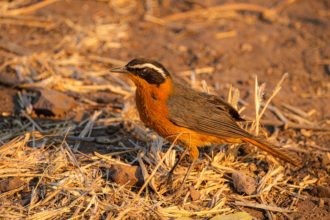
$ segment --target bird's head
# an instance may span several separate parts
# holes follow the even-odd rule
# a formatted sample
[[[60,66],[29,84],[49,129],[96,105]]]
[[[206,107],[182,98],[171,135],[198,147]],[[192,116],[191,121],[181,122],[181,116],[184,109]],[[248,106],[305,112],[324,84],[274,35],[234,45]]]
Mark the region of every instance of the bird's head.
[[[122,67],[115,68],[110,70],[112,72],[122,73],[126,73],[130,75],[132,80],[137,84],[140,80],[143,80],[150,84],[154,84],[158,86],[163,83],[164,83],[167,78],[170,78],[170,75],[163,65],[153,60],[144,58],[138,58],[131,60],[129,63]]]

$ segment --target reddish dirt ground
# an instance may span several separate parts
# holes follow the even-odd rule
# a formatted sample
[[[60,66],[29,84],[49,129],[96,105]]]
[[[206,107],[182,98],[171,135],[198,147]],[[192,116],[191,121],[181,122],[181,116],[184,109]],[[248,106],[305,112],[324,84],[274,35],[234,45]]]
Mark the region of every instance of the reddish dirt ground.
[[[288,72],[290,77],[282,84],[282,89],[273,101],[273,105],[280,107],[282,103],[290,104],[306,112],[315,111],[308,119],[318,124],[330,126],[330,22],[329,17],[330,1],[324,0],[301,0],[285,6],[275,20],[269,19],[262,19],[258,13],[240,12],[240,17],[230,13],[217,19],[206,17],[176,21],[181,24],[176,26],[155,24],[144,19],[144,4],[138,2],[133,9],[121,14],[110,7],[108,3],[100,1],[77,1],[59,1],[35,12],[36,15],[61,19],[69,19],[82,26],[93,25],[96,20],[101,20],[105,23],[126,23],[129,33],[127,38],[121,41],[122,46],[104,51],[97,49],[89,51],[90,54],[127,61],[137,57],[146,57],[156,59],[165,65],[175,78],[175,72],[204,67],[215,67],[214,75],[206,74],[197,75],[197,81],[206,80],[207,84],[217,89],[216,93],[225,97],[231,84],[240,90],[241,98],[250,105],[243,115],[254,118],[254,109],[252,105],[254,98],[254,76],[257,75],[260,83],[266,83],[266,91],[265,98],[269,97],[276,84],[281,78],[283,73]],[[329,184],[329,165],[326,158],[312,152],[308,154],[301,154],[305,159],[306,166],[298,171],[326,181],[321,190],[318,186],[303,193],[308,198],[298,203],[298,211],[289,215],[294,219],[330,219]],[[0,24],[0,39],[9,40],[31,51],[39,52],[55,50],[62,38],[63,34],[70,32],[70,28],[64,25],[51,31],[35,28],[4,24]],[[164,1],[153,10],[153,16],[162,17],[175,13],[208,7],[226,3],[236,3],[240,1],[223,1],[207,0],[205,1]],[[311,143],[330,150],[330,137],[321,132],[314,132],[308,137],[301,134],[299,130],[280,130],[280,135],[290,138],[298,143],[301,148],[311,150],[303,143]],[[250,0],[245,2],[256,4],[268,8],[276,7],[279,3],[275,1]],[[0,65],[10,53],[0,49]],[[265,119],[277,119],[271,113],[267,113]],[[233,33],[227,37],[219,37],[222,32]],[[7,93],[10,88],[2,87],[0,93]],[[0,99],[2,107],[6,104],[6,100]],[[323,205],[319,205],[321,200],[325,201]],[[41,39],[32,43],[32,39]]]

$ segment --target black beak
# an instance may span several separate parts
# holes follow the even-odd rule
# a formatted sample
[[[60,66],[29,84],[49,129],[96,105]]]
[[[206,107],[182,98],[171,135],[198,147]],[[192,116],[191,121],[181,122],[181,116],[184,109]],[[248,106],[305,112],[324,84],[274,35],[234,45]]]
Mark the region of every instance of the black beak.
[[[123,73],[129,73],[129,72],[126,67],[127,66],[122,66],[124,67],[119,67],[111,69],[110,68],[110,72]]]

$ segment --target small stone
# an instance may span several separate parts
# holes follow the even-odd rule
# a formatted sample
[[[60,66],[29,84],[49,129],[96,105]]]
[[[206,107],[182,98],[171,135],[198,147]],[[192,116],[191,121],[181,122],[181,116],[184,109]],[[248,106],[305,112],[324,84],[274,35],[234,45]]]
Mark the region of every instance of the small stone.
[[[24,185],[24,181],[23,181],[18,177],[11,177],[0,181],[0,193],[2,193],[12,190],[16,189]]]
[[[240,172],[234,172],[233,171],[232,176],[234,187],[237,191],[238,192],[243,193],[247,193],[245,194],[249,195],[253,194],[256,190],[257,185],[257,181],[253,178],[246,175]]]
[[[195,189],[193,189],[195,188],[191,186],[189,187],[190,193],[190,195],[193,201],[195,201],[199,199],[200,197],[200,192]]]
[[[125,184],[130,187],[131,186],[138,184],[140,184],[143,182],[143,178],[141,170],[141,168],[137,166],[131,166],[119,165],[115,164],[117,165],[112,165],[109,170],[110,178],[119,185],[123,185]]]
[[[54,116],[64,116],[75,107],[78,105],[76,101],[71,97],[61,92],[60,92],[53,90],[42,88],[38,88],[39,93],[40,91],[40,96],[37,101],[37,102],[33,104],[33,108],[35,111],[37,115]]]

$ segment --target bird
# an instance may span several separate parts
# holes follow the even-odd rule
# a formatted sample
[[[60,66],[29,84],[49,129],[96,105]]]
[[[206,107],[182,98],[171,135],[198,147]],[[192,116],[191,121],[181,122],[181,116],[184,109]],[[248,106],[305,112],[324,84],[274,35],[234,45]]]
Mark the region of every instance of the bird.
[[[137,109],[142,122],[151,128],[162,137],[168,141],[185,147],[185,151],[189,150],[192,161],[184,178],[186,179],[193,165],[199,156],[199,152],[198,148],[215,144],[225,143],[234,144],[249,143],[256,146],[272,155],[292,164],[299,167],[301,166],[300,162],[288,151],[276,145],[269,143],[265,138],[256,136],[241,128],[237,123],[244,120],[234,107],[217,96],[197,91],[187,86],[185,86],[175,81],[167,69],[160,63],[151,59],[145,58],[135,58],[129,62],[124,66],[111,69],[110,72],[126,74],[132,80],[136,87],[136,92],[135,97]],[[182,155],[170,171],[171,174],[181,159]]]

